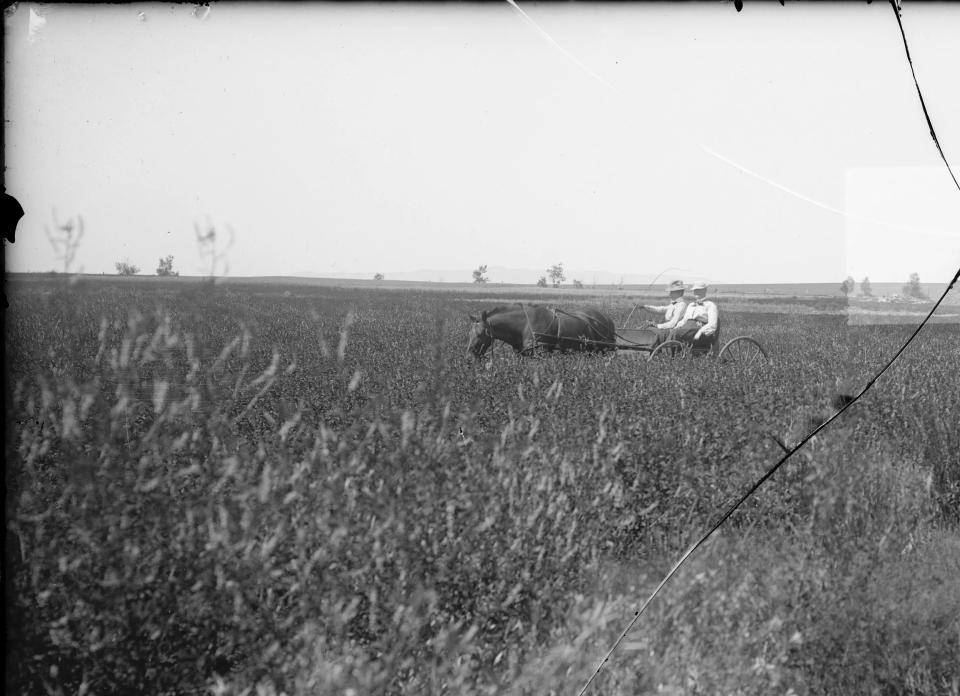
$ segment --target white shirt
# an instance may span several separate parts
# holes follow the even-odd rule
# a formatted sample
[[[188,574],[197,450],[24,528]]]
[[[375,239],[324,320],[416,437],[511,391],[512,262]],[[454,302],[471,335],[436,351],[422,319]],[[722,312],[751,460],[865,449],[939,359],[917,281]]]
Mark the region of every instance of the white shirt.
[[[655,325],[659,329],[671,329],[678,325],[683,317],[687,307],[686,302],[683,298],[679,298],[664,306],[649,306],[648,308],[656,312],[665,311],[665,322]]]
[[[687,306],[683,317],[681,323],[693,320],[704,324],[698,332],[699,335],[711,335],[715,333],[718,325],[718,310],[716,304],[709,300],[694,300]]]

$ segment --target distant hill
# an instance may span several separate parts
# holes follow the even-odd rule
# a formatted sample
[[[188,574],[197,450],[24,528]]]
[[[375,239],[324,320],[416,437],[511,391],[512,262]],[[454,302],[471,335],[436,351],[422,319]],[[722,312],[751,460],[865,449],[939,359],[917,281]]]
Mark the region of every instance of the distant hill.
[[[685,276],[681,273],[663,274],[657,279],[657,273],[617,273],[606,271],[566,269],[566,284],[572,284],[574,280],[580,280],[585,286],[594,285],[647,285],[655,280],[664,284],[677,277],[689,283],[707,279],[695,276]],[[454,283],[473,282],[472,269],[422,269],[414,271],[382,271],[385,280],[397,280],[427,282],[450,282]],[[541,276],[546,276],[546,269],[510,268],[499,266],[488,266],[486,275],[490,283],[534,285]],[[373,279],[375,272],[307,272],[293,274],[299,277],[311,277],[365,279]]]
[[[386,274],[382,281],[374,281],[373,274],[304,272],[296,275],[272,276],[231,276],[219,278],[217,282],[343,287],[396,288],[430,288],[451,292],[465,292],[471,295],[487,292],[498,295],[513,288],[524,293],[534,292],[552,297],[578,291],[573,288],[572,276],[558,289],[536,287],[536,282],[525,277],[521,282],[493,281],[483,285],[474,284],[471,278],[463,278],[462,272],[435,271],[445,280],[429,280],[431,271],[425,271],[428,280],[417,280],[418,272]],[[844,299],[838,283],[711,283],[710,294],[715,299],[738,296],[780,298],[827,298],[840,301]],[[206,281],[204,276],[157,277],[152,275],[122,276],[111,274],[72,274],[68,276],[54,272],[38,273],[7,273],[8,282],[40,282],[55,281],[59,278],[94,279],[131,283],[152,283],[168,285],[183,285]],[[648,282],[630,282],[639,276],[624,275],[622,286],[618,275],[598,273],[596,285],[584,279],[584,293],[594,288],[597,293],[633,297],[655,297],[665,289],[667,280],[661,276],[653,286]],[[866,306],[873,304],[888,306],[910,304],[901,297],[905,283],[871,282],[874,303],[859,294],[859,284],[849,298],[851,305]],[[917,304],[916,308],[929,307],[945,289],[945,283],[921,283],[921,288],[930,300]],[[943,300],[943,305],[960,307],[960,285]],[[696,279],[691,277],[683,279],[689,283]],[[518,274],[526,273],[521,269],[513,269]],[[445,279],[451,275],[458,280]]]
[[[384,273],[383,281],[373,281],[374,273],[354,272],[303,272],[281,276],[230,276],[222,278],[220,282],[242,282],[296,284],[298,280],[313,284],[337,286],[340,282],[346,287],[397,287],[422,283],[432,287],[445,286],[451,290],[462,289],[481,290],[486,286],[492,290],[498,286],[535,289],[537,278],[544,274],[528,269],[510,269],[492,266],[488,271],[489,282],[485,286],[472,283],[472,272],[460,270],[427,270],[391,273]],[[710,283],[710,295],[716,298],[735,295],[783,297],[817,297],[843,299],[839,282],[829,283]],[[581,280],[585,289],[596,287],[597,291],[620,291],[627,294],[653,295],[662,292],[672,276],[666,273],[651,284],[652,277],[641,274],[616,274],[608,272],[567,273],[567,280],[561,285],[561,291],[573,290],[573,279]],[[203,276],[182,275],[177,278],[165,278],[146,274],[124,277],[113,274],[73,274],[69,277],[109,279],[127,282],[188,283],[205,280]],[[903,292],[905,282],[878,282],[871,282],[873,299],[880,301],[884,299],[896,300]],[[38,281],[68,277],[56,272],[7,273],[8,281]],[[921,288],[931,302],[936,300],[946,287],[945,283],[921,283]],[[945,305],[960,306],[960,284],[943,300]],[[849,300],[863,301],[858,283]],[[689,284],[699,280],[694,275],[681,278]]]
[[[632,273],[621,274],[607,271],[567,270],[564,286],[573,286],[573,280],[580,280],[586,287],[597,286],[622,286],[627,290],[642,290],[659,288],[678,277],[689,284],[710,279],[674,272],[661,274],[651,273]],[[829,283],[710,283],[714,292],[737,294],[755,294],[841,297],[840,281]],[[458,269],[422,269],[417,271],[382,272],[386,281],[399,281],[445,283],[472,283],[472,270]],[[498,266],[488,266],[487,275],[490,284],[535,285],[538,278],[546,274],[546,270],[509,268]],[[372,280],[375,272],[319,272],[303,271],[292,277]],[[895,295],[903,292],[904,281],[897,282],[871,282],[874,297]],[[945,289],[945,283],[921,283],[924,292],[934,300]],[[956,305],[958,292],[955,288],[948,302]],[[850,298],[858,295],[860,288],[859,282]],[[656,284],[651,288],[650,284],[655,280]]]

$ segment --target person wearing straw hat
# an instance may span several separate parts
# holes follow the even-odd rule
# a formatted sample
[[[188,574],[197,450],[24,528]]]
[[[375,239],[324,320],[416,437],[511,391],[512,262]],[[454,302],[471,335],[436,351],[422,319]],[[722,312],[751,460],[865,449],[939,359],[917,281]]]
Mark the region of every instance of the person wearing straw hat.
[[[671,339],[697,344],[708,343],[714,339],[718,326],[718,310],[715,303],[706,299],[708,286],[703,282],[694,284],[692,288],[694,299],[687,305],[683,316],[672,332]]]
[[[685,313],[687,306],[684,296],[686,287],[682,281],[674,280],[666,288],[671,300],[670,304],[662,306],[642,305],[647,310],[659,313],[664,311],[664,321],[654,325],[660,341],[665,340],[673,329],[679,324]]]

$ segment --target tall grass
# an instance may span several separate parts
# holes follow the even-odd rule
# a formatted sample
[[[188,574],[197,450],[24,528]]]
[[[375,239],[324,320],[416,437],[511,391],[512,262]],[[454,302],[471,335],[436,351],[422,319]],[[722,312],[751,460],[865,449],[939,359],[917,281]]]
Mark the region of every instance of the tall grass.
[[[7,425],[11,608],[8,690],[59,693],[181,693],[208,688],[234,694],[256,685],[268,693],[568,693],[580,685],[645,593],[680,552],[779,451],[770,437],[823,415],[837,373],[857,380],[905,331],[896,327],[849,328],[838,318],[793,317],[786,331],[777,315],[730,315],[729,328],[758,336],[779,360],[745,376],[705,362],[657,365],[580,355],[521,362],[499,350],[489,364],[464,361],[465,324],[443,299],[430,293],[368,293],[324,288],[292,298],[278,290],[92,283],[71,288],[16,289],[6,341],[12,387]],[[944,580],[960,560],[955,524],[957,382],[937,358],[952,347],[951,326],[933,328],[837,430],[824,434],[748,506],[653,608],[631,646],[606,667],[597,693],[788,693],[956,693],[959,589]]]

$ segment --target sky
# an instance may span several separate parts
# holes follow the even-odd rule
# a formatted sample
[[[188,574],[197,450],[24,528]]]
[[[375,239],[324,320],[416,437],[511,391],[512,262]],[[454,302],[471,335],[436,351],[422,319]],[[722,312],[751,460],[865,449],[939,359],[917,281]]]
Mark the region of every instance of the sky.
[[[208,273],[209,263],[199,254],[195,229],[217,228],[221,242],[233,231],[222,271],[231,276],[400,273],[426,269],[462,269],[464,282],[476,266],[541,269],[559,263],[582,278],[592,272],[653,276],[663,271],[726,283],[835,282],[849,275],[894,283],[917,271],[925,282],[946,282],[960,266],[960,197],[928,133],[893,11],[887,2],[746,4],[738,14],[731,3],[273,4],[261,3],[92,5],[20,4],[5,13],[5,187],[25,208],[14,245],[5,245],[7,271],[64,270],[44,230],[82,215],[85,232],[70,271],[113,274],[116,261],[128,260],[152,275],[160,257],[174,255],[174,267],[186,275]],[[946,157],[960,168],[959,5],[906,1],[902,17],[918,79]]]

